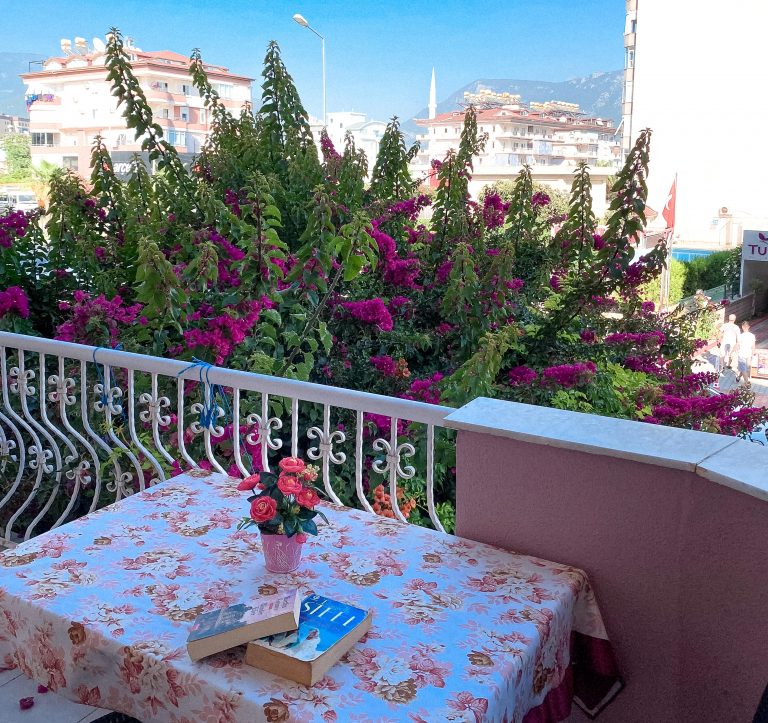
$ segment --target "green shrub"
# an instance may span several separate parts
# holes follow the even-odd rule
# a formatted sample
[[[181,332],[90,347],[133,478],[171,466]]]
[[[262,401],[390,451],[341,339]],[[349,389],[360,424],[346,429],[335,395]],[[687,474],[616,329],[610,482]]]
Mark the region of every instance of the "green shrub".
[[[687,271],[686,264],[676,259],[672,259],[670,269],[669,303],[675,303],[681,300],[685,296],[684,291],[687,275]],[[656,277],[642,287],[642,297],[658,304],[660,297],[660,277]]]

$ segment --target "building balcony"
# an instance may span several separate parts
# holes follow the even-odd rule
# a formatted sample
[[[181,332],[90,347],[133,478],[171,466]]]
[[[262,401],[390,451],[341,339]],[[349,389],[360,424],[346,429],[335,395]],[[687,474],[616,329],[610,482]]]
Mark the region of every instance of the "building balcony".
[[[437,472],[455,464],[456,535],[587,570],[625,678],[625,688],[599,718],[606,723],[750,721],[768,677],[768,623],[764,611],[768,573],[768,449],[732,437],[482,398],[456,409],[325,386],[166,359],[0,332],[0,534],[8,547],[164,481],[181,468],[203,467],[240,476],[249,472],[254,458],[264,469],[286,453],[307,455],[322,469],[318,482],[331,500],[374,511],[365,481],[373,468],[386,479],[396,518],[407,521],[397,502],[399,489],[421,487],[424,501],[424,523],[445,535],[437,509],[446,491],[437,485]]]

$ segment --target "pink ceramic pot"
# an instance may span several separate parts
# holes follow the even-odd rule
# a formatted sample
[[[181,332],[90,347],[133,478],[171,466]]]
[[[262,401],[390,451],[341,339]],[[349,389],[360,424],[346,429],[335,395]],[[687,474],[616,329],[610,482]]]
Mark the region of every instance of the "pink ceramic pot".
[[[276,573],[287,573],[296,570],[300,563],[303,544],[297,540],[297,536],[288,537],[284,535],[266,534],[261,533],[261,538],[266,567],[268,571]]]

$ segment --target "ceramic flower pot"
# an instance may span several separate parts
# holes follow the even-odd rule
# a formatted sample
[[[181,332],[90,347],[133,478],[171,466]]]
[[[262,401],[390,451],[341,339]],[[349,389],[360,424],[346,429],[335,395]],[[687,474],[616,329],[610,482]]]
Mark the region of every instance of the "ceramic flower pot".
[[[284,535],[268,534],[261,533],[263,553],[267,570],[276,573],[287,573],[296,570],[300,563],[303,544],[297,540],[297,536],[288,537]]]

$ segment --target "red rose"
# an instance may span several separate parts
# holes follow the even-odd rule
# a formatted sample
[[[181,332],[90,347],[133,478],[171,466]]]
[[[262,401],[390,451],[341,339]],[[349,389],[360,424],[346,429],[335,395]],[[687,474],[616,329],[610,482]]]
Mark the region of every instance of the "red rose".
[[[294,457],[285,457],[279,463],[279,468],[286,473],[300,473],[305,467],[305,463],[301,459]]]
[[[280,491],[285,495],[297,495],[303,488],[303,487],[296,477],[288,475],[282,475],[278,478],[277,485]]]
[[[256,488],[261,488],[260,482],[260,478],[258,474],[254,474],[244,479],[238,484],[237,489],[240,491],[250,491]]]
[[[318,494],[313,489],[304,487],[296,495],[296,501],[299,505],[310,509],[317,505],[320,501]]]
[[[273,498],[266,496],[261,496],[252,502],[250,509],[250,517],[257,523],[267,522],[275,516],[277,509],[277,503]]]

